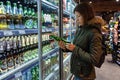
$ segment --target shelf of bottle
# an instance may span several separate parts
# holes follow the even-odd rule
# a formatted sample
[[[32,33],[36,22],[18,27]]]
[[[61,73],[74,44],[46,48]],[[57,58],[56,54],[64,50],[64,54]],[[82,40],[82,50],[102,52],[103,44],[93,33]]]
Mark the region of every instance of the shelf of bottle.
[[[22,75],[23,72],[32,67],[34,66],[32,65],[38,64],[38,59],[39,61],[38,56],[37,58],[30,60],[30,61],[23,64],[16,68],[5,73],[1,75],[0,76],[0,80],[10,80],[10,78],[16,77],[15,78]]]
[[[37,19],[37,17],[31,16],[26,16],[20,15],[16,15],[4,14],[0,14],[0,19]]]
[[[36,29],[27,29],[23,30],[0,30],[0,37],[8,36],[17,35],[30,34],[34,34],[38,33],[38,30]]]
[[[59,51],[59,47],[55,47],[57,48],[51,50],[51,51],[48,52],[43,54],[42,56],[44,56],[41,58],[45,59],[48,55],[51,55]]]
[[[0,37],[9,36],[13,36],[14,34],[14,36],[26,34],[37,34],[38,33],[38,29],[26,29],[24,30],[0,30]],[[54,32],[54,28],[47,28],[49,29],[45,28],[47,29],[42,29],[42,33]]]
[[[53,66],[57,68],[54,68],[54,72],[50,73],[45,79],[45,80],[49,80],[52,76],[56,75],[56,73],[59,69],[59,65],[55,65]],[[69,55],[63,60],[63,64],[64,64],[70,60],[70,58],[71,54]]]
[[[43,5],[52,9],[58,9],[59,7],[50,2],[49,2],[46,0],[42,0],[42,3]],[[67,15],[70,15],[70,12],[66,10],[63,10],[63,13]]]
[[[55,5],[51,3],[46,0],[42,0],[42,4],[53,9],[58,9],[58,6]]]

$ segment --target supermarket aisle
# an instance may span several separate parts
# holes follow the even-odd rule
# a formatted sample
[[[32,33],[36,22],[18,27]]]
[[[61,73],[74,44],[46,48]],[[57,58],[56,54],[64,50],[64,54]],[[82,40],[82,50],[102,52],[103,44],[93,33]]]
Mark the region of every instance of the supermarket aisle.
[[[111,54],[108,54],[106,57],[105,63],[103,65],[101,69],[97,69],[96,67],[97,79],[95,80],[120,80],[120,67],[116,64],[114,64],[108,61],[112,60],[111,59]]]

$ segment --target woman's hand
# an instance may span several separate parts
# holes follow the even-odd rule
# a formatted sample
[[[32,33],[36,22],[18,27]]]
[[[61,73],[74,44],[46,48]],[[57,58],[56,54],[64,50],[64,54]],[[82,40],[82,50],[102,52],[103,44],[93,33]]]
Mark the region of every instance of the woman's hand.
[[[73,44],[67,44],[66,47],[68,50],[73,51],[75,49],[75,45]]]
[[[63,41],[59,41],[58,44],[60,47],[60,48],[65,50],[66,48],[65,43]]]

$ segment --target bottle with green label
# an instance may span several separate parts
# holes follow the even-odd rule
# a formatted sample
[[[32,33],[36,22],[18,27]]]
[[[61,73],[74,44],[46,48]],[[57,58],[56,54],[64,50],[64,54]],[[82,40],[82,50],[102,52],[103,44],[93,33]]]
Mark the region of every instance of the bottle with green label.
[[[24,7],[24,13],[23,11],[24,16],[28,16],[28,14],[27,7]]]
[[[66,43],[71,43],[69,42],[64,39],[54,35],[50,35],[50,39],[51,38],[57,41],[62,41]]]

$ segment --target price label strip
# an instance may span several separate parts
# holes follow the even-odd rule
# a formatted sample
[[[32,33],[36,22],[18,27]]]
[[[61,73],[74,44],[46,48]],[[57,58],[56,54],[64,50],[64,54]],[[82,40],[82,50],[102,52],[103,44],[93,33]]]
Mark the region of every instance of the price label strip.
[[[9,36],[13,35],[12,31],[4,31],[4,36]]]
[[[19,34],[26,34],[25,31],[26,30],[19,30]]]

